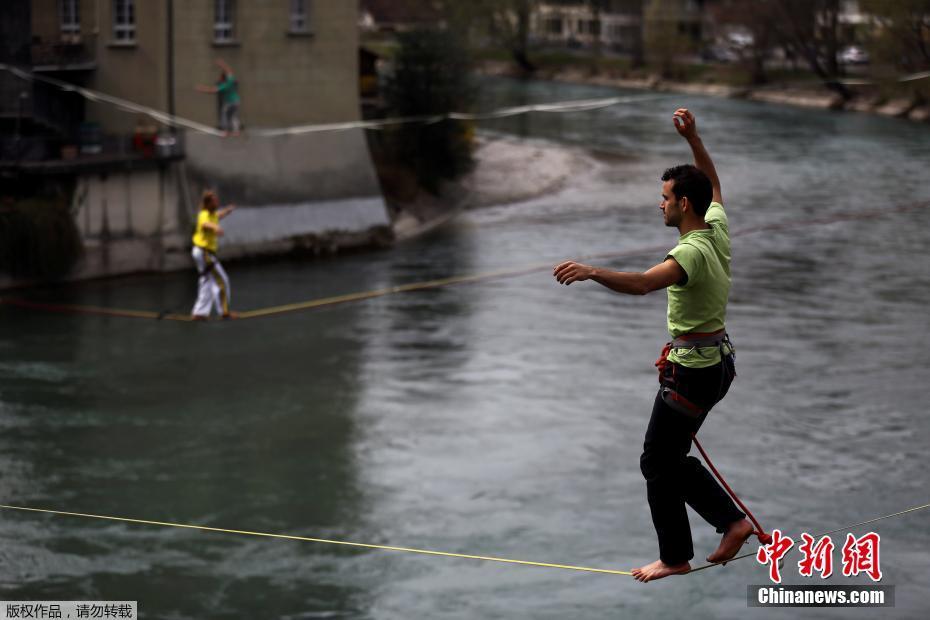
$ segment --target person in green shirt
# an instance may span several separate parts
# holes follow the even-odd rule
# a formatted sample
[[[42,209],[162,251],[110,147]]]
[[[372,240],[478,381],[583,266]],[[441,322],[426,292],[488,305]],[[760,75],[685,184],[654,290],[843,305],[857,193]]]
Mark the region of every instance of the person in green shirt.
[[[230,66],[221,59],[217,59],[216,63],[221,71],[219,80],[215,86],[198,85],[195,89],[201,92],[218,94],[220,102],[219,111],[220,128],[228,135],[239,136],[241,129],[241,123],[239,112],[241,100],[238,90],[238,83]]]
[[[612,271],[572,261],[565,261],[554,267],[554,276],[562,284],[591,280],[619,293],[642,295],[665,288],[668,296],[667,328],[673,340],[667,344],[658,362],[660,386],[647,429],[640,464],[647,486],[647,496],[659,544],[659,560],[632,571],[635,579],[644,582],[691,571],[690,562],[694,555],[686,503],[723,535],[719,547],[707,558],[709,562],[723,562],[735,556],[754,528],[698,458],[689,455],[692,435],[697,432],[712,407],[724,397],[736,372],[733,349],[725,330],[726,307],[730,285],[730,245],[727,216],[723,208],[720,182],[712,161],[698,134],[694,114],[682,107],[675,112],[672,120],[678,133],[689,143],[695,163],[672,167],[664,172],[660,207],[665,225],[679,229],[679,241],[660,263],[642,273]]]

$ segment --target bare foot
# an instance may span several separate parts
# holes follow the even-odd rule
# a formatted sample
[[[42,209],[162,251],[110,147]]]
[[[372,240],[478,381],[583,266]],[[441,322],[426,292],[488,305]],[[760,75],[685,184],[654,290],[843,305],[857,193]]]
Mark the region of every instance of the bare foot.
[[[191,317],[193,321],[204,322],[208,320],[208,317],[203,315],[192,315],[192,317]]]
[[[687,562],[678,565],[670,566],[660,560],[656,560],[655,562],[639,568],[633,569],[632,572],[635,579],[641,582],[646,582],[677,574],[684,574],[690,571],[690,564]]]
[[[719,546],[714,552],[707,557],[707,561],[713,563],[725,562],[735,556],[748,538],[753,532],[753,526],[746,518],[730,523],[723,536]]]
[[[240,317],[239,316],[238,312],[231,311],[224,314],[223,314],[222,318],[225,320],[237,319]]]

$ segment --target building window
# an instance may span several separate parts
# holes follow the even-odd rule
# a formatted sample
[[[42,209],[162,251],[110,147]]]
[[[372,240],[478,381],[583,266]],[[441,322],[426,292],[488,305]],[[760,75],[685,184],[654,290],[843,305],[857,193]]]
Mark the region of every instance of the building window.
[[[546,32],[550,34],[557,35],[562,35],[563,24],[562,19],[558,17],[555,18],[546,18],[545,24]]]
[[[113,11],[113,33],[114,39],[118,42],[124,42],[131,43],[135,41],[135,19],[134,0],[114,0]]]
[[[310,0],[290,0],[290,24],[289,31],[293,33],[309,33],[308,5]]]
[[[60,31],[62,35],[79,35],[81,30],[80,25],[80,10],[79,0],[60,0],[59,5],[60,27]]]
[[[215,42],[229,42],[234,40],[234,0],[215,0],[214,37]]]

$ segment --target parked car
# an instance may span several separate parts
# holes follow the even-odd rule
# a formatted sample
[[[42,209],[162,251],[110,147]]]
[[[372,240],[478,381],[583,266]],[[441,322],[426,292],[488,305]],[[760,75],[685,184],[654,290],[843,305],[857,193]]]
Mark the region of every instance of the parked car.
[[[752,46],[755,42],[755,38],[751,33],[747,32],[734,31],[727,34],[726,38],[729,46],[739,49],[744,49]]]
[[[737,62],[742,59],[739,54],[731,48],[723,45],[716,45],[704,48],[701,52],[701,57],[704,62],[715,62],[724,63]]]
[[[867,64],[871,61],[868,52],[859,46],[852,45],[846,47],[840,51],[839,56],[840,63],[853,65],[858,64]]]

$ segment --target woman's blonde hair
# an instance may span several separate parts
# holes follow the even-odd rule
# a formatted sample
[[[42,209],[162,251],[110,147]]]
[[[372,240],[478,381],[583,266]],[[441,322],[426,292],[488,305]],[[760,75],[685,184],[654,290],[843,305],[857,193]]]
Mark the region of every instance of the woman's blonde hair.
[[[201,209],[209,208],[210,203],[218,207],[218,198],[216,192],[212,190],[205,190],[202,195],[200,206]]]

